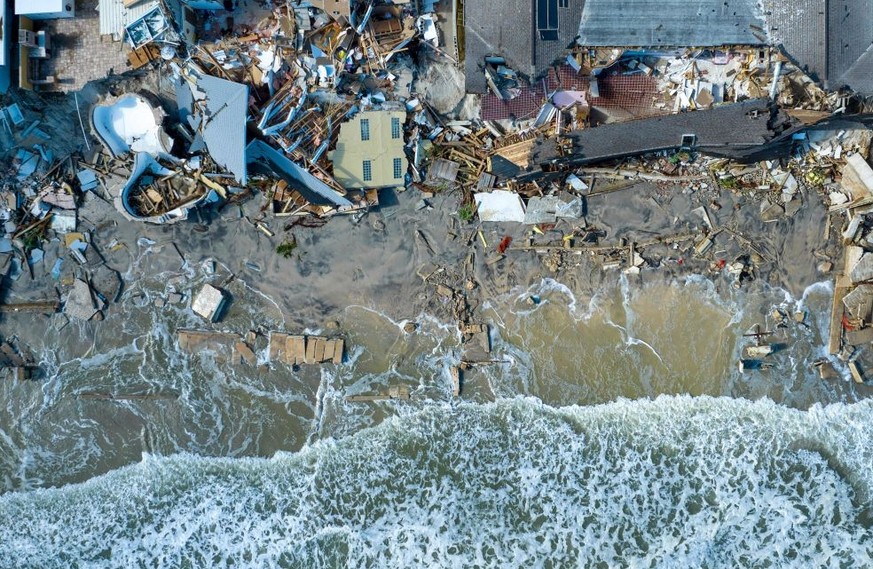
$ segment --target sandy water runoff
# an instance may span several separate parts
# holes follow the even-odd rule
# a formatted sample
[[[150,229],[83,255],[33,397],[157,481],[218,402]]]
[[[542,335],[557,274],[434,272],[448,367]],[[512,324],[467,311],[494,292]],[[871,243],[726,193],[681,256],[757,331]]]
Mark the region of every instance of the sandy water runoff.
[[[647,283],[618,278],[613,286],[591,298],[580,298],[552,279],[489,300],[481,314],[491,325],[495,358],[505,361],[467,374],[462,401],[452,401],[449,369],[461,356],[454,325],[418,314],[419,332],[403,334],[403,323],[362,305],[347,308],[341,322],[349,348],[347,364],[295,372],[283,366],[262,374],[217,363],[210,355],[186,356],[176,352],[174,329],[200,325],[189,309],[179,306],[159,314],[150,302],[123,302],[103,338],[82,336],[62,353],[49,350],[76,330],[50,331],[41,347],[49,381],[0,385],[5,408],[0,424],[0,567],[135,566],[453,566],[692,566],[711,567],[854,566],[870,556],[871,437],[873,410],[847,379],[822,381],[810,364],[824,354],[831,289],[827,284],[812,285],[796,300],[781,290],[756,285],[738,292],[729,283],[696,278]],[[222,326],[242,333],[255,323],[281,330],[284,319],[273,301],[238,280],[229,286],[235,300]],[[775,355],[772,369],[739,374],[736,365],[746,330],[761,323],[784,348]],[[391,385],[407,385],[410,402],[347,403],[346,395],[383,392]],[[92,401],[75,395],[110,390],[163,394],[146,401]],[[166,274],[124,293],[148,299],[164,290]],[[783,328],[771,316],[777,306],[790,317]],[[792,320],[796,311],[807,315],[801,325]]]

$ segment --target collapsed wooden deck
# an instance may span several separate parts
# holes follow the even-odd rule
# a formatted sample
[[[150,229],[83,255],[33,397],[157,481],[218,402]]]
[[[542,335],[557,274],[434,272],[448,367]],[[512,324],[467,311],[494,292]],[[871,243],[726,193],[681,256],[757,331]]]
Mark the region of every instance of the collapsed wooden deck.
[[[289,365],[306,365],[332,363],[341,365],[344,353],[344,340],[339,338],[328,338],[316,336],[294,335],[273,331],[269,332],[269,358],[272,363],[280,362]],[[194,354],[204,351],[213,352],[219,361],[228,361],[234,365],[245,363],[256,367],[258,343],[253,333],[249,339],[234,333],[201,330],[179,329],[178,334],[179,349]]]
[[[270,360],[274,362],[281,361],[289,365],[306,365],[326,363],[340,364],[343,358],[344,344],[344,339],[332,339],[316,336],[292,335],[271,331],[269,348]]]

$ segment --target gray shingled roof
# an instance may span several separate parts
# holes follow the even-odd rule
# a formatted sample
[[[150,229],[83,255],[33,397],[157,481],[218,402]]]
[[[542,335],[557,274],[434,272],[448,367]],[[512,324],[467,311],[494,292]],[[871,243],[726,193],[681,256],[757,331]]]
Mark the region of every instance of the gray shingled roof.
[[[553,41],[540,40],[537,34],[535,10],[537,0],[501,0],[497,2],[489,2],[482,0],[472,0],[464,3],[466,91],[473,93],[484,93],[487,89],[483,71],[485,57],[491,55],[503,56],[508,66],[531,80],[535,80],[545,72],[574,40],[578,31],[578,26],[586,0],[569,0],[566,8],[558,6],[558,39]]]
[[[246,159],[246,131],[248,100],[248,86],[207,75],[202,75],[197,82],[198,89],[202,90],[206,98],[205,123],[203,127],[203,137],[210,155],[215,162],[233,174],[238,183],[245,184],[247,180]]]
[[[466,84],[467,92],[484,93],[487,89],[483,69],[485,55],[499,55],[506,58],[508,66],[523,74],[533,75],[533,37],[531,0],[502,0],[497,14],[493,3],[473,0],[464,3],[465,62]]]
[[[837,88],[846,84],[861,92],[873,93],[873,58],[867,52],[873,42],[873,4],[868,0],[796,0],[789,2],[782,0],[764,0],[764,7],[767,17],[768,31],[773,44],[782,46],[791,58],[812,77],[830,88]]]
[[[873,95],[873,46],[871,46],[853,65],[849,70],[840,77],[838,81],[839,85],[847,85],[856,91],[868,95]]]
[[[539,75],[561,57],[566,48],[575,41],[586,0],[569,0],[567,8],[559,8],[558,29],[558,41],[543,41],[538,39],[535,43],[535,57],[534,64]]]
[[[574,145],[572,163],[587,164],[618,158],[680,147],[683,135],[694,134],[697,140],[695,147],[701,151],[721,155],[741,154],[745,150],[759,146],[773,139],[775,135],[771,128],[769,103],[765,98],[720,106],[710,110],[697,111],[620,123],[609,124],[594,128],[588,128],[571,133]],[[759,114],[756,119],[750,116],[755,110]]]
[[[796,0],[789,2],[782,0],[764,0],[764,9],[767,16],[767,30],[772,44],[781,45],[798,66],[814,79],[823,81],[827,75],[826,41],[827,42],[825,0]]]
[[[735,44],[746,44],[753,45],[766,43],[764,15],[757,0],[586,0],[579,31],[581,45],[591,46],[711,46]]]
[[[842,77],[864,53],[870,46],[873,41],[873,4],[868,0],[830,0],[828,7],[827,82],[829,87],[839,87],[843,83]]]

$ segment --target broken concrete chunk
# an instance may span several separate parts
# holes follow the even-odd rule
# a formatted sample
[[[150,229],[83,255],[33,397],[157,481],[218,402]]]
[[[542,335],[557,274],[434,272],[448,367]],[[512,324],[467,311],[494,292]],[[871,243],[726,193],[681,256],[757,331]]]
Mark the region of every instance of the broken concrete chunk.
[[[336,340],[326,340],[325,342],[322,362],[326,363],[332,361],[335,353],[336,344]]]
[[[440,270],[440,267],[432,263],[426,263],[421,266],[416,271],[418,275],[422,280],[427,281],[429,278]]]
[[[843,188],[850,193],[853,199],[856,199],[873,195],[873,170],[863,157],[857,154],[847,156],[845,165],[842,174],[842,184]]]
[[[866,281],[873,280],[873,254],[869,253],[864,253],[860,259],[851,270],[850,277],[853,284],[861,283]]]
[[[843,273],[847,275],[851,273],[851,271],[860,260],[864,253],[864,249],[862,247],[855,245],[850,245],[845,247],[844,252],[844,256]]]
[[[439,284],[436,288],[437,294],[446,298],[451,298],[455,292],[451,288],[443,284]]]
[[[772,203],[767,200],[764,200],[761,205],[760,210],[761,220],[765,222],[773,222],[783,216],[785,211],[782,205],[776,203]]]
[[[197,294],[193,300],[192,305],[192,309],[194,312],[210,322],[216,322],[219,318],[222,310],[226,302],[226,298],[221,290],[206,283]]]
[[[846,362],[855,383],[860,384],[864,384],[864,376],[862,371],[859,365],[856,361],[853,360]]]
[[[855,240],[859,231],[862,221],[862,217],[858,215],[854,215],[851,219],[846,230],[844,231],[842,235],[845,242],[850,242]]]
[[[842,301],[851,318],[868,322],[870,316],[873,311],[873,285],[867,284],[861,284],[844,297]]]
[[[234,346],[235,351],[242,360],[251,365],[255,365],[257,363],[257,359],[255,354],[253,350],[244,342],[236,342]]]
[[[560,200],[554,196],[548,196],[542,197],[534,196],[529,199],[524,217],[524,223],[528,225],[535,225],[549,223],[555,223],[557,218],[557,208]]]
[[[286,342],[285,353],[286,363],[293,365],[297,365],[305,363],[306,359],[306,341],[304,336],[289,336]]]
[[[849,345],[858,346],[869,344],[873,341],[873,328],[869,327],[856,330],[846,330],[846,341]]]
[[[268,346],[269,361],[272,362],[286,361],[286,343],[289,335],[282,333],[271,331],[269,335],[269,348]]]
[[[342,363],[344,347],[344,340],[338,338],[335,342],[334,353],[332,363],[337,364],[337,365]]]
[[[73,288],[68,296],[64,306],[64,313],[70,317],[85,321],[90,320],[98,311],[90,285],[86,282],[80,279],[76,279],[73,284]]]

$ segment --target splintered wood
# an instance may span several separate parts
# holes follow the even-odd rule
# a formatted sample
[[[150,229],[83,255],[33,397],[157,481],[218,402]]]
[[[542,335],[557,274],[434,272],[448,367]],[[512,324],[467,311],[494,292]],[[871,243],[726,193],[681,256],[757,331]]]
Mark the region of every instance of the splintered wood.
[[[269,351],[271,362],[281,362],[291,365],[334,363],[338,364],[342,363],[344,348],[344,340],[312,336],[292,335],[271,331]]]

